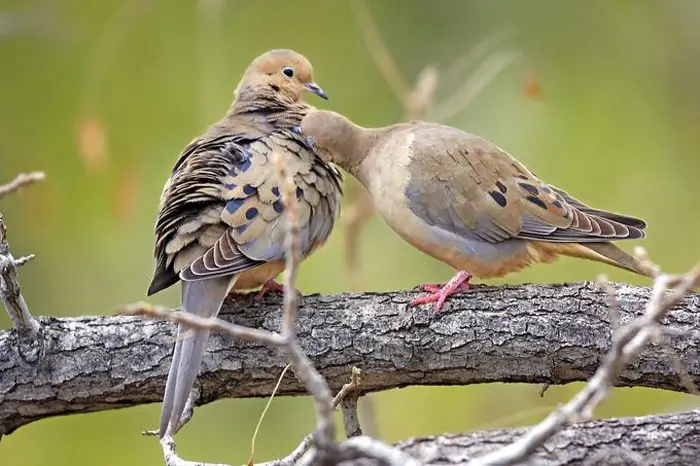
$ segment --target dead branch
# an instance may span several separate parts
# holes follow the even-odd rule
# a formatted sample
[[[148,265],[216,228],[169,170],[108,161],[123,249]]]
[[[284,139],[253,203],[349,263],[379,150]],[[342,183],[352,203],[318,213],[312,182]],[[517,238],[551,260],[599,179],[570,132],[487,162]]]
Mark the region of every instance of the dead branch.
[[[31,172],[29,173],[21,173],[15,177],[15,179],[8,183],[4,185],[0,185],[0,199],[6,195],[19,190],[22,188],[39,181],[43,181],[45,178],[45,174],[42,172]]]
[[[41,348],[37,346],[37,335],[40,329],[36,320],[32,317],[20,288],[17,269],[32,259],[34,255],[27,256],[15,259],[11,253],[7,237],[7,232],[2,214],[0,214],[0,296],[19,336],[21,340],[20,351],[26,361],[35,361]],[[46,175],[42,172],[33,172],[26,174],[19,174],[15,179],[8,183],[0,186],[0,198],[6,195],[17,191],[35,182],[43,180]]]

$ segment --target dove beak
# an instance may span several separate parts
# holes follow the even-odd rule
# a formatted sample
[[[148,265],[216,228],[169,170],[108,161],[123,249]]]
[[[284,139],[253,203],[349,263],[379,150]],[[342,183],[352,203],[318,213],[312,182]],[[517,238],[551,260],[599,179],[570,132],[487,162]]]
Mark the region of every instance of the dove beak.
[[[318,85],[313,82],[309,82],[304,85],[307,90],[312,93],[320,97],[325,100],[329,100],[327,95]]]

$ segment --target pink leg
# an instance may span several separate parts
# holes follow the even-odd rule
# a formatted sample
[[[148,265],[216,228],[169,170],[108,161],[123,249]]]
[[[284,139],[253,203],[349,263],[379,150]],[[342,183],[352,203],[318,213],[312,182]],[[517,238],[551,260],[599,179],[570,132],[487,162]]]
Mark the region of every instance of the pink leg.
[[[272,291],[280,293],[284,293],[284,286],[271,279],[265,282],[262,286],[260,290],[253,299],[257,302],[261,300],[267,292]]]
[[[427,296],[414,299],[409,306],[414,306],[427,303],[436,302],[434,309],[435,314],[439,313],[444,305],[447,298],[464,291],[469,288],[469,281],[473,276],[465,271],[460,271],[455,275],[443,286],[432,284],[425,284],[421,286],[421,290],[431,293]]]

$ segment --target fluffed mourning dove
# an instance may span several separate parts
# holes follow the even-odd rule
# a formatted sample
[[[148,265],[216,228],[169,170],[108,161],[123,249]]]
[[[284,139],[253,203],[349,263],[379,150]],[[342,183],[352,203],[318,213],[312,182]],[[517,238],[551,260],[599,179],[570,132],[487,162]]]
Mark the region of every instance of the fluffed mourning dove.
[[[300,120],[312,107],[300,101],[303,92],[308,91],[327,100],[326,94],[312,81],[312,66],[304,56],[290,50],[272,50],[255,59],[245,72],[235,92],[235,99],[225,117],[188,145],[181,154],[164,186],[155,228],[155,272],[148,291],[149,296],[182,280],[181,306],[184,311],[206,317],[216,316],[224,299],[231,289],[270,288],[281,287],[273,280],[284,268],[285,217],[275,165],[275,154],[280,155],[289,174],[293,174],[298,202],[301,249],[304,257],[323,244],[329,236],[340,208],[342,193],[342,176],[338,170],[318,157],[299,133]],[[160,424],[160,435],[178,432],[186,403],[200,367],[209,331],[200,330],[189,332],[180,325],[166,385]]]
[[[432,294],[413,300],[412,305],[435,302],[434,312],[439,312],[448,297],[467,288],[472,275],[483,278],[500,277],[538,263],[548,263],[563,255],[599,261],[646,276],[652,273],[643,263],[610,242],[616,240],[644,238],[646,223],[640,219],[592,208],[558,188],[543,182],[509,154],[486,140],[445,125],[423,122],[414,122],[379,128],[362,128],[335,112],[314,110],[302,120],[301,130],[321,157],[347,170],[368,190],[379,213],[402,238],[421,251],[457,269],[458,273],[444,285],[423,285],[422,289]]]

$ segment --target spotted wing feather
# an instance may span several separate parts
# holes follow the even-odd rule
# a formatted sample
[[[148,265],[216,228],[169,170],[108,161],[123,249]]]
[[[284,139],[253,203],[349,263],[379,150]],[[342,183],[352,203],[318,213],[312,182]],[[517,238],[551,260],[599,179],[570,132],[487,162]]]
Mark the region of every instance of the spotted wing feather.
[[[469,239],[494,243],[516,238],[550,242],[574,242],[579,243],[642,238],[646,224],[641,220],[591,208],[558,189],[544,183],[507,153],[484,139],[444,126],[427,126],[416,131],[409,170],[410,178],[406,186],[406,193],[410,209],[427,223]]]

